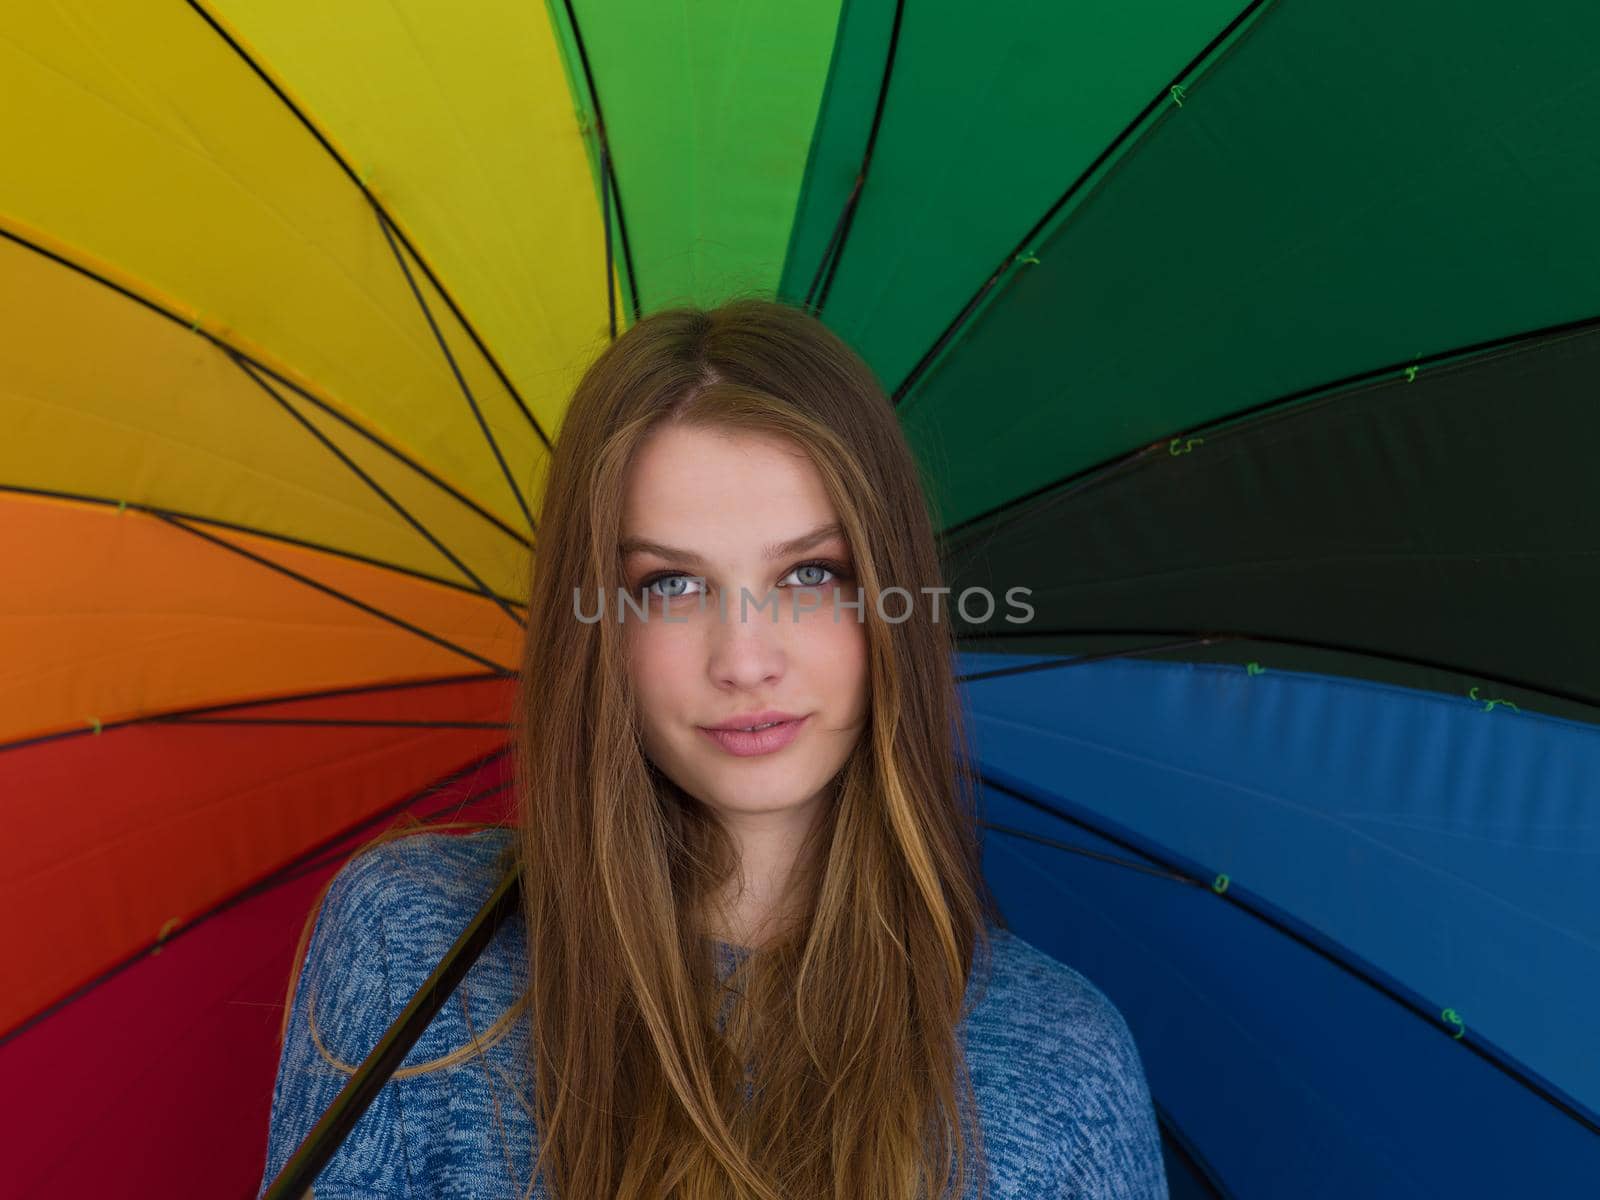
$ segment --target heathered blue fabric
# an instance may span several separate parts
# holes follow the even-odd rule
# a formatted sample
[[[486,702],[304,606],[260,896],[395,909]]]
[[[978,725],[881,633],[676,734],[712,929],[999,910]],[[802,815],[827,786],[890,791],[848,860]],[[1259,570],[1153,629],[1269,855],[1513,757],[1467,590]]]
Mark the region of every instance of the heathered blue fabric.
[[[1167,1195],[1156,1122],[1138,1052],[1121,1014],[1089,980],[1005,930],[994,928],[990,970],[974,965],[961,1028],[989,1158],[988,1195],[998,1200],[1157,1200]],[[382,844],[344,865],[331,885],[315,926],[295,996],[272,1099],[264,1190],[348,1079],[325,1062],[311,1040],[306,1011],[314,993],[318,1036],[329,1053],[354,1067],[366,1056],[491,893],[497,880],[495,859],[509,841],[509,831],[489,830],[465,835],[421,834]],[[388,1082],[313,1185],[317,1200],[429,1197],[486,1200],[526,1195],[535,1138],[527,1106],[527,1016],[500,1043],[458,1065]],[[525,979],[526,945],[520,920],[508,920],[404,1060],[402,1068],[435,1059],[481,1035],[515,1000]],[[724,970],[740,951],[718,944]],[[541,1185],[530,1196],[547,1200]]]

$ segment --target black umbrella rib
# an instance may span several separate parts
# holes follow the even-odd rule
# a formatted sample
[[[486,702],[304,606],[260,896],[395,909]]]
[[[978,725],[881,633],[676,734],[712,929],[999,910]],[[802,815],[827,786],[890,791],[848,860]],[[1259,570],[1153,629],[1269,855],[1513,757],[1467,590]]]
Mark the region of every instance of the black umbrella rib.
[[[1026,830],[981,819],[977,823],[984,828],[1065,852],[1191,886],[1198,886],[1198,881],[1188,876],[1173,873],[1151,865],[1091,850]],[[1051,811],[1052,816],[1059,815]]]
[[[607,146],[602,145],[600,151],[601,203],[603,226],[605,285],[609,340],[615,342],[617,336],[616,303],[614,281],[614,265],[609,181],[610,177],[609,150]]]
[[[506,752],[503,747],[488,754],[413,793],[377,811],[305,851],[266,876],[211,906],[166,936],[154,939],[9,1031],[0,1036],[0,1048],[60,1012],[155,952],[229,909],[337,861],[350,838],[403,811],[488,765]],[[467,804],[505,790],[510,781],[504,781],[455,801],[457,811]],[[430,814],[430,818],[446,811],[442,808]]]
[[[896,7],[873,116],[860,168],[851,191],[837,221],[811,284],[804,299],[804,306],[820,317],[842,256],[870,167],[886,105],[886,100],[896,58],[903,16],[904,0],[896,0]]]
[[[1094,824],[1057,808],[1022,791],[994,781],[982,769],[981,765],[973,764],[972,769],[976,777],[984,786],[993,788],[1056,820],[1113,843],[1123,849],[1144,859],[1143,863],[1090,851],[1037,833],[998,825],[983,819],[979,824],[1029,841],[1099,860],[1128,869],[1134,869],[1177,883],[1210,888],[1210,882],[1163,863],[1157,856],[1150,854],[1126,840],[1108,833]]]
[[[1600,698],[1506,676],[1490,674],[1467,667],[1435,660],[1328,641],[1237,631],[1174,631],[1102,629],[1004,630],[957,635],[957,642],[980,642],[988,640],[1028,640],[1040,638],[1127,636],[1185,639],[1191,644],[1205,644],[1220,641],[1246,640],[1356,656],[1451,674],[1591,708],[1600,709]],[[1105,658],[1161,650],[1161,645],[1110,652],[1097,656]],[[1066,657],[1055,663],[1025,664],[1028,669],[1046,669],[1054,665],[1069,666],[1081,661],[1075,657]],[[1004,668],[978,677],[1016,672],[1014,668]]]
[[[1328,939],[1316,939],[1293,927],[1269,910],[1266,902],[1252,902],[1241,898],[1248,889],[1233,881],[1221,892],[1214,891],[1214,881],[1186,868],[1156,846],[1139,844],[1132,838],[1063,811],[1059,807],[1016,786],[1002,783],[977,766],[974,773],[988,787],[1089,832],[1123,849],[1146,858],[1212,891],[1216,898],[1263,923],[1359,981],[1380,992],[1445,1036],[1452,1036],[1438,1018],[1438,1011],[1381,977],[1376,969],[1354,961],[1354,954]],[[1600,1134],[1600,1119],[1544,1082],[1525,1073],[1503,1050],[1479,1037],[1463,1037],[1458,1044],[1594,1134]]]
[[[236,544],[206,532],[158,509],[147,509],[151,514],[184,531],[299,582],[357,609],[498,673],[512,674],[510,669],[402,618],[386,612],[327,584],[264,557]]]
[[[1153,454],[1166,453],[1173,439],[1215,433],[1257,417],[1296,419],[1314,412],[1324,404],[1337,402],[1349,389],[1398,377],[1408,368],[1424,369],[1448,361],[1513,349],[1545,339],[1582,334],[1600,328],[1600,314],[1522,332],[1484,340],[1360,372],[1258,402],[1144,446],[1088,466],[1020,494],[988,510],[945,527],[939,534],[940,540],[956,536],[976,526],[991,521],[1061,488],[1060,494],[1051,497],[1052,504],[1069,499],[1087,488],[1101,485]]]
[[[497,669],[489,672],[439,676],[428,676],[415,679],[310,690],[266,697],[172,710],[160,715],[167,718],[178,719],[226,713],[244,709],[254,709],[315,700],[326,700],[455,685],[502,681],[515,676]]]
[[[198,513],[168,507],[162,510],[175,516],[365,564],[467,594],[482,597],[482,591],[459,580],[444,578],[353,551],[282,533]],[[148,511],[148,507],[138,502],[117,500],[102,496],[29,486],[0,483],[0,493],[12,493],[45,497],[114,508]],[[499,602],[521,608],[527,607],[520,602],[500,595]]]
[[[525,548],[532,548],[529,538],[513,528],[382,438],[340,413],[337,408],[320,399],[280,373],[228,344],[210,338],[238,364],[269,378],[274,382],[291,390],[324,413],[332,417],[458,501]],[[266,385],[258,377],[257,382]]]
[[[1260,8],[1271,0],[1252,0],[1248,4],[1148,101],[1144,107],[1080,174],[1023,236],[940,335],[893,392],[892,401],[898,407],[911,389],[978,308],[983,300],[1013,265],[1032,245],[1053,218],[1084,186],[1105,162],[1133,137],[1137,129],[1167,101],[1173,87],[1194,74],[1205,60]]]
[[[404,506],[312,422],[287,401],[242,358],[229,352],[237,366],[304,428],[438,551],[475,586],[478,592],[497,606],[514,622],[520,623],[521,618],[495,591]]]
[[[1152,1098],[1152,1106],[1155,1111],[1159,1127],[1168,1144],[1189,1170],[1192,1176],[1207,1189],[1207,1194],[1217,1200],[1231,1200],[1231,1194],[1222,1183],[1220,1177],[1211,1165],[1201,1154],[1191,1139],[1181,1130],[1168,1109]]]
[[[509,779],[457,798],[449,797],[445,803],[430,811],[412,813],[425,824],[441,823],[437,818],[456,819],[466,806],[508,790],[513,784]],[[271,886],[281,886],[320,870],[346,856],[348,852],[339,846],[311,860],[302,856],[291,866],[274,873],[271,879]],[[393,814],[401,805],[391,805],[379,813],[364,820],[360,828],[368,828],[378,820]],[[419,806],[428,793],[424,793],[421,798],[403,802]],[[477,770],[488,761],[480,759],[468,769]],[[489,761],[506,752],[503,748],[489,754]],[[340,835],[340,840],[346,840],[351,835],[347,833]],[[455,779],[466,772],[461,770],[451,777]]]
[[[609,264],[610,246],[609,214],[614,205],[617,227],[627,279],[632,318],[637,323],[641,310],[637,279],[618,181],[611,152],[601,103],[583,36],[571,0],[563,0],[569,27],[578,54],[586,88],[595,119],[595,131],[600,151],[600,168],[602,176],[602,203],[609,197],[609,204],[602,215],[607,224],[607,284],[609,309],[612,281],[612,270]],[[613,340],[616,328],[613,309],[610,319]]]
[[[501,449],[429,306],[414,278],[386,214],[374,201],[372,207],[378,225],[430,329],[507,484],[531,531],[536,530],[536,523]]]
[[[1,236],[114,291],[151,312],[194,332],[234,359],[248,363],[251,367],[291,390],[309,403],[351,430],[417,475],[447,494],[502,533],[526,548],[531,544],[526,537],[383,438],[346,416],[333,406],[246,352],[156,303],[150,299],[0,225]]]
[[[498,681],[516,677],[498,670],[490,672],[445,676],[306,691],[255,699],[181,708],[100,723],[98,727],[87,725],[0,743],[0,753],[131,726],[160,723],[183,724],[190,718],[245,709],[253,709],[301,702],[468,683]]]
[[[384,211],[359,175],[342,157],[320,130],[272,78],[198,0],[187,0],[189,5],[235,53],[287,108],[352,182],[380,212]],[[523,400],[517,389],[467,317],[424,258],[401,230],[396,227],[397,234],[512,398],[516,406],[547,450],[551,447],[550,440]]]
[[[149,723],[156,724],[238,726],[278,726],[301,727],[375,728],[396,729],[404,728],[427,729],[481,729],[508,730],[512,727],[506,722],[454,720],[329,718],[209,717],[180,718],[176,717],[154,717]]]
[[[504,871],[494,891],[399,1014],[392,1021],[370,1054],[366,1057],[264,1191],[262,1200],[297,1200],[310,1192],[311,1185],[402,1062],[444,1003],[505,922],[516,919],[521,906],[521,868],[514,860]]]
[[[954,678],[956,683],[967,683],[1020,674],[1078,666],[1119,658],[1210,645],[1221,641],[1234,640],[1232,635],[1203,635],[1167,640],[1155,644],[1065,657],[958,675]]]

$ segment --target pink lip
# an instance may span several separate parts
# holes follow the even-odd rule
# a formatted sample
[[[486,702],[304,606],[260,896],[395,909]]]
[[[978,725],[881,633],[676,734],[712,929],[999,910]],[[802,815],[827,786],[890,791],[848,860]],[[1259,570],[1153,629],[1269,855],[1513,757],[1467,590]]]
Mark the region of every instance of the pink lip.
[[[703,727],[716,730],[739,729],[765,723],[797,720],[801,718],[790,712],[775,710],[764,710],[757,712],[751,712],[743,714],[736,714],[716,726]]]
[[[781,713],[769,713],[738,718],[729,724],[753,725],[773,721],[779,722],[766,729],[748,732],[736,728],[700,727],[709,738],[729,753],[739,757],[756,756],[772,753],[788,745],[797,736],[807,717],[796,717]]]

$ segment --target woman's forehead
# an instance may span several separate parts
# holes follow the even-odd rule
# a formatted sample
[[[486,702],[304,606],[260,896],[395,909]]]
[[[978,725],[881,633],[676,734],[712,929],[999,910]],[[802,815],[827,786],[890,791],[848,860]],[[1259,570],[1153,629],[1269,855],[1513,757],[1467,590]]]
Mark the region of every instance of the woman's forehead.
[[[758,435],[693,429],[668,429],[646,442],[629,466],[623,506],[623,538],[628,545],[649,541],[694,550],[687,540],[694,538],[777,544],[797,539],[839,519],[819,473],[807,455],[780,439]]]

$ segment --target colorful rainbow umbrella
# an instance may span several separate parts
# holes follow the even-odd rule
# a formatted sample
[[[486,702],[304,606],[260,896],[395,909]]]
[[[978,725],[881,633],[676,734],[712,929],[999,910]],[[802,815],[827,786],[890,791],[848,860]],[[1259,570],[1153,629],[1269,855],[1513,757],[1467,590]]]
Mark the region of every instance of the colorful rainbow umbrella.
[[[360,841],[403,811],[430,820],[508,812],[505,739],[542,471],[574,382],[615,331],[657,308],[762,293],[809,305],[868,359],[893,396],[937,507],[982,777],[988,874],[1015,930],[1099,983],[1130,1019],[1159,1111],[1175,1197],[1575,1195],[1600,1174],[1600,648],[1600,509],[1591,461],[1600,445],[1600,158],[1592,132],[1600,13],[1587,4],[1429,6],[1410,0],[1048,4],[758,3],[214,0],[138,5],[63,0],[0,11],[0,794],[9,809],[0,873],[8,984],[0,998],[0,1118],[15,1195],[252,1196],[260,1179],[282,1004],[296,938],[318,887]],[[979,592],[1028,588],[1029,621],[985,613]]]

